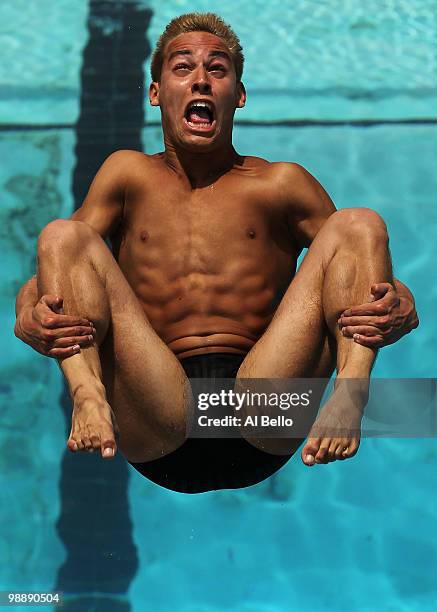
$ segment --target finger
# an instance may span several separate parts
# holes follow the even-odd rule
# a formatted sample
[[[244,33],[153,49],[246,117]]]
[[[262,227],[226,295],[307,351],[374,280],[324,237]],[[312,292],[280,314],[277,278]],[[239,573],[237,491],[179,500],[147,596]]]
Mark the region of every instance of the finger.
[[[64,328],[77,327],[84,327],[88,328],[93,326],[93,323],[85,318],[81,318],[67,315],[60,315],[52,313],[52,314],[42,319],[41,324],[45,327],[52,329]]]
[[[352,338],[356,334],[369,337],[378,336],[380,335],[381,330],[375,327],[371,326],[346,326],[341,328],[341,332],[344,337]]]
[[[50,308],[50,309],[59,305],[60,302],[63,302],[63,298],[60,296],[53,294],[46,294],[41,297],[39,301],[43,304]]]
[[[390,343],[386,341],[380,336],[374,336],[372,337],[362,336],[356,333],[353,338],[354,341],[359,344],[371,348],[380,348],[384,346]]]
[[[51,305],[52,310],[58,314],[63,314],[63,298],[61,297],[57,297],[55,302]]]
[[[384,302],[384,299],[370,303],[366,303],[361,305],[352,306],[341,313],[339,319],[343,317],[360,316],[379,316],[386,315],[389,311],[389,307],[391,304]]]
[[[67,338],[80,337],[84,336],[93,335],[95,329],[90,325],[86,326],[77,326],[71,327],[55,328],[46,332],[45,333],[48,338],[54,341],[61,338]]]
[[[74,345],[73,347],[63,348],[53,348],[47,351],[47,356],[56,358],[60,359],[61,358],[66,358],[71,356],[80,352],[80,346]]]
[[[91,333],[90,335],[76,337],[60,338],[53,341],[52,346],[53,349],[58,348],[67,348],[76,345],[83,347],[91,345],[94,341],[94,337]]]
[[[390,324],[390,315],[378,316],[342,316],[338,319],[338,323],[339,327],[352,326],[369,326],[377,328],[383,328],[384,326],[388,327]]]
[[[393,291],[395,290],[393,285],[389,283],[376,283],[371,285],[371,292],[374,296],[378,295],[378,299],[382,297],[384,295],[389,291]]]

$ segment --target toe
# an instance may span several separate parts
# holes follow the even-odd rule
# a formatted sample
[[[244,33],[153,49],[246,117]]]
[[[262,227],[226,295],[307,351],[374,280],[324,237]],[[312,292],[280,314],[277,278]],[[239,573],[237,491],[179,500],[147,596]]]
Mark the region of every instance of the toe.
[[[319,448],[320,443],[320,439],[316,438],[308,438],[308,439],[301,452],[301,457],[304,464],[311,466],[315,464],[315,456]]]
[[[355,439],[351,440],[353,441],[350,441],[347,447],[343,453],[343,457],[346,458],[350,458],[354,456],[357,453],[359,445],[359,440]]]
[[[96,434],[92,434],[90,437],[90,439],[92,446],[92,451],[97,450],[100,448],[101,444],[100,436]]]
[[[322,440],[322,442],[318,451],[315,457],[316,464],[317,463],[325,464],[329,461],[328,457],[328,453],[330,442],[330,440]]]
[[[116,451],[115,450],[115,443],[111,443],[110,441],[106,441],[106,442],[102,444],[102,456],[105,458],[110,458],[114,457]]]
[[[83,446],[83,450],[88,451],[92,448],[92,444],[90,438],[87,436],[83,436],[82,439]]]
[[[331,441],[331,442],[329,446],[328,453],[328,458],[330,462],[335,461],[337,458],[337,450],[339,446],[339,440],[340,439],[336,438]]]
[[[101,433],[101,449],[102,457],[107,458],[111,458],[115,456],[116,450],[116,444],[114,436],[112,431],[105,431]]]
[[[335,456],[336,460],[340,460],[341,461],[347,458],[344,454],[347,448],[347,443],[341,442],[340,442],[337,447],[336,451],[335,452]]]
[[[67,442],[67,447],[70,451],[75,452],[78,450],[79,450],[78,447],[76,440],[70,437]]]
[[[84,445],[82,439],[77,439],[76,442],[78,450],[81,451],[84,449]]]

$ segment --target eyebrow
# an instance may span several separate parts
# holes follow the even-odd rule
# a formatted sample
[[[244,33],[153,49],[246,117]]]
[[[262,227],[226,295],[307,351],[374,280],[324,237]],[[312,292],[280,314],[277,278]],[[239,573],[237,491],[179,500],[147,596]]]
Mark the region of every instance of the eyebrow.
[[[223,51],[216,50],[209,52],[209,57],[220,57],[228,60],[231,61],[230,58],[229,54]],[[187,49],[181,49],[183,50],[178,50],[171,53],[167,61],[171,61],[175,56],[182,55],[187,55],[192,56],[192,51],[191,51]]]

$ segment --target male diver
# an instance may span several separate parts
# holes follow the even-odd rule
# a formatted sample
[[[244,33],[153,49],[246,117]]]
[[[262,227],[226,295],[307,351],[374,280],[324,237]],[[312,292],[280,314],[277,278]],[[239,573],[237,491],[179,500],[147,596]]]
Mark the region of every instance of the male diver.
[[[218,16],[209,13],[183,15],[171,21],[159,40],[152,59],[150,104],[161,109],[165,151],[154,156],[124,149],[111,154],[96,174],[82,207],[68,220],[54,220],[43,229],[38,240],[38,273],[22,287],[17,297],[15,334],[40,353],[57,359],[68,383],[73,405],[71,432],[66,445],[73,452],[99,450],[104,458],[113,457],[118,447],[129,462],[151,480],[176,491],[195,492],[252,485],[276,472],[294,453],[303,440],[289,439],[287,452],[275,453],[263,440],[186,438],[186,418],[190,392],[189,377],[284,378],[329,378],[336,367],[337,378],[368,380],[378,349],[397,340],[419,324],[411,292],[392,276],[387,230],[381,216],[366,207],[337,210],[328,195],[314,177],[297,163],[270,163],[262,158],[239,155],[231,144],[235,109],[244,107],[247,96],[242,82],[243,54],[237,36]],[[320,411],[300,453],[307,466],[353,457],[358,450],[364,395],[351,405],[335,389]],[[309,248],[297,273],[295,264],[303,248]],[[112,239],[113,253],[105,243],[107,236]],[[340,423],[343,433],[334,435]]]

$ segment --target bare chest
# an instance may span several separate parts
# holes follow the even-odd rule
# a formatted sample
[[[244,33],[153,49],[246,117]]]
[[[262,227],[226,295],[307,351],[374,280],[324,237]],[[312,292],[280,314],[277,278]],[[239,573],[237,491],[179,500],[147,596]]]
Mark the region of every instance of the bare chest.
[[[296,248],[283,210],[275,201],[255,189],[239,189],[237,184],[227,184],[225,188],[215,185],[188,193],[163,185],[157,185],[153,192],[139,193],[126,201],[123,224],[120,231],[119,250],[119,263],[133,283],[156,278],[163,279],[167,282],[177,282],[181,279],[195,279],[196,283],[218,283],[228,286],[238,279],[258,277],[260,285],[264,283],[275,288],[286,285],[294,273],[296,262]]]
[[[253,250],[268,243],[282,242],[289,233],[285,215],[274,202],[267,201],[253,189],[242,193],[236,187],[224,189],[216,185],[212,185],[188,194],[173,188],[163,188],[159,185],[153,194],[140,194],[126,203],[123,224],[123,239],[148,249],[159,245],[166,246],[170,243],[184,250],[198,251],[205,247],[210,252],[216,250],[246,248]]]

